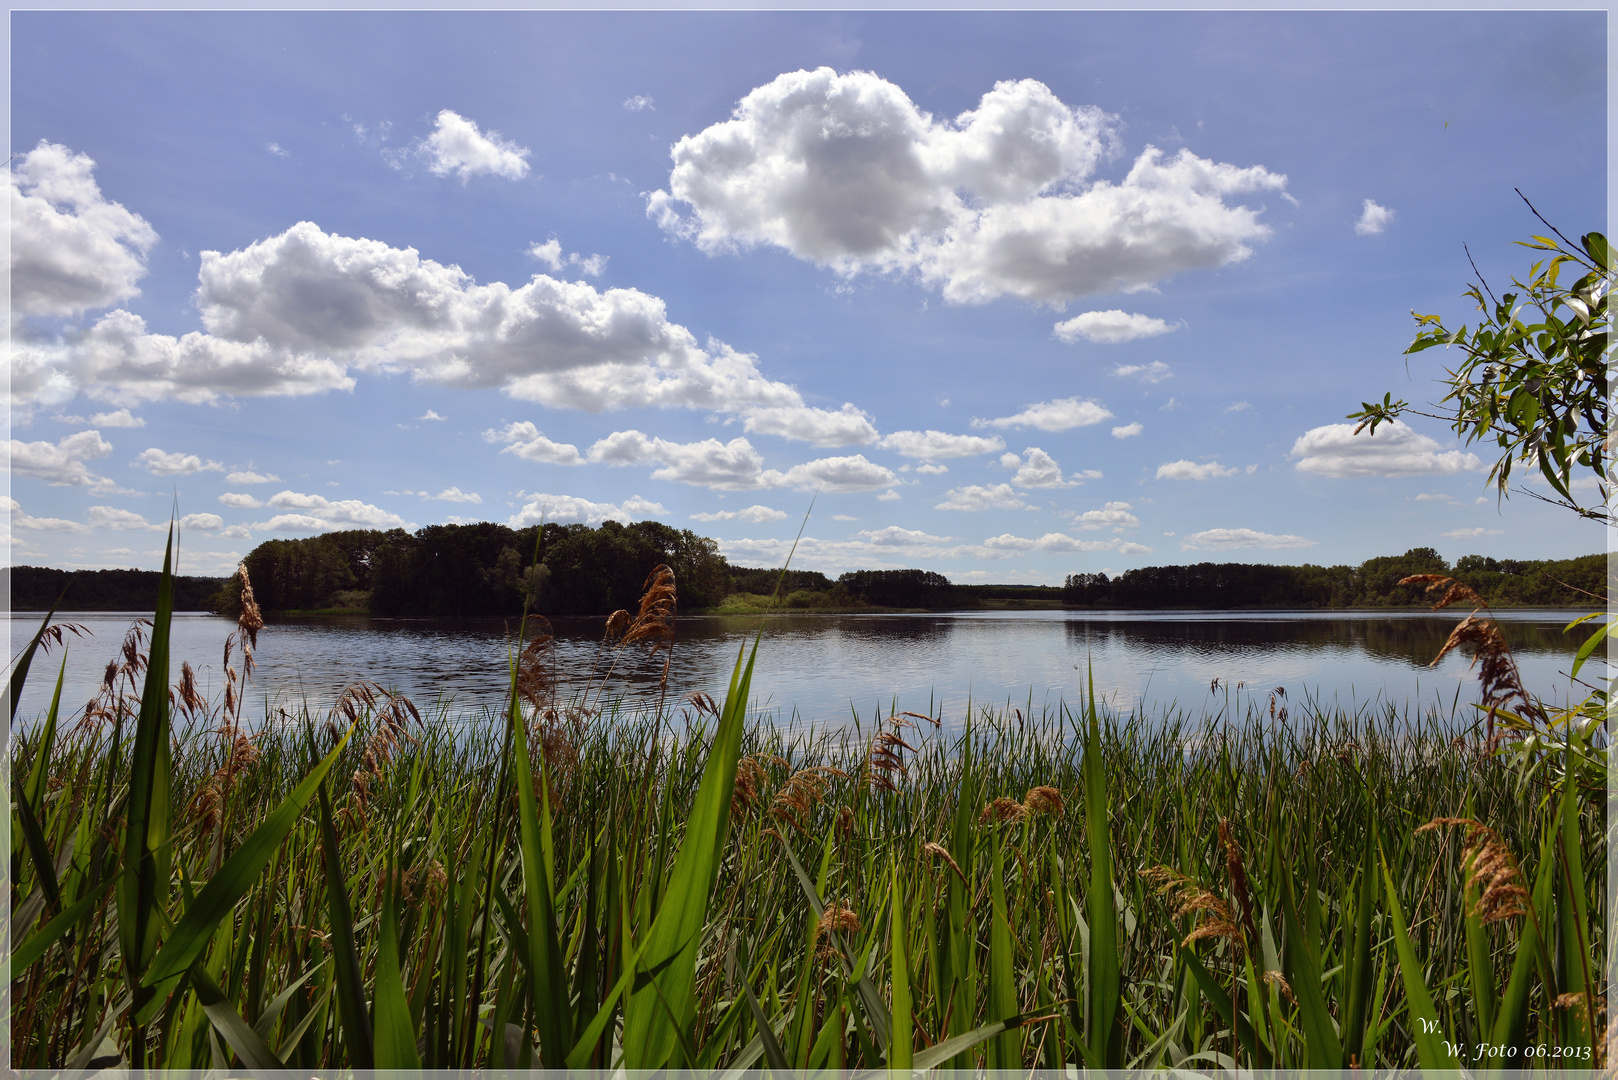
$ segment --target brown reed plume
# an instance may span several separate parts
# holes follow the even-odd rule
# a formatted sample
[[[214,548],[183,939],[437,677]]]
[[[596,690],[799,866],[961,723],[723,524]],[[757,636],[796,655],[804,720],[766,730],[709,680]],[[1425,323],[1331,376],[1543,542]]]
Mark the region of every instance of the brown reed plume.
[[[1218,834],[1226,853],[1227,873],[1230,879],[1232,892],[1239,905],[1242,917],[1242,925],[1246,934],[1245,941],[1249,943],[1258,941],[1252,898],[1242,852],[1235,840],[1227,819],[1221,818],[1218,823]]]
[[[1474,664],[1478,666],[1482,700],[1487,716],[1486,740],[1493,743],[1496,714],[1516,701],[1518,712],[1532,720],[1544,721],[1544,715],[1523,686],[1518,668],[1503,634],[1486,601],[1472,588],[1446,575],[1424,574],[1405,577],[1398,584],[1422,585],[1427,595],[1439,594],[1431,609],[1436,612],[1454,604],[1469,604],[1473,611],[1456,625],[1430,666],[1436,666],[1447,655],[1458,648],[1470,654]]]
[[[850,907],[832,899],[825,906],[814,932],[814,937],[817,942],[816,958],[819,963],[831,963],[840,956],[833,934],[859,934],[861,927],[857,913]]]
[[[1204,916],[1180,943],[1187,947],[1199,940],[1210,938],[1229,940],[1239,949],[1246,949],[1242,931],[1228,902],[1186,875],[1167,866],[1159,865],[1141,872],[1141,876],[1155,887],[1155,891],[1174,900],[1176,906],[1173,916],[1176,920]]]
[[[846,772],[833,766],[815,766],[795,771],[777,793],[770,807],[771,815],[795,827],[801,832],[807,831],[809,817],[814,807],[823,797],[827,788],[834,778],[847,778]]]
[[[408,697],[388,690],[374,682],[362,680],[349,685],[338,698],[332,710],[332,717],[341,716],[350,727],[367,715],[376,724],[362,752],[361,766],[352,776],[353,809],[343,811],[350,821],[356,821],[363,827],[367,819],[371,783],[384,780],[383,770],[404,742],[416,743],[420,740],[408,729],[412,720],[419,730],[423,725],[419,711]]]
[[[771,768],[790,769],[790,764],[786,759],[769,754],[743,756],[738,762],[735,784],[732,795],[731,814],[740,817],[761,803],[764,785],[768,782]],[[702,711],[700,703],[697,710]]]
[[[134,702],[138,702],[140,681],[149,661],[146,643],[146,629],[152,626],[151,620],[139,619],[132,624],[113,659],[109,661],[104,671],[102,683],[95,696],[87,703],[77,728],[81,733],[108,722],[116,722],[121,711],[127,719],[134,711]]]
[[[609,616],[603,639],[604,645],[616,641],[612,659],[597,691],[598,702],[624,648],[636,644],[649,644],[649,656],[654,658],[660,650],[666,656],[660,676],[658,712],[661,712],[671,668],[677,605],[677,591],[675,573],[665,564],[659,564],[652,569],[645,582],[637,613],[624,625],[629,612],[620,610]]]
[[[908,769],[903,759],[904,751],[916,752],[916,748],[905,740],[902,733],[904,728],[915,728],[915,723],[907,718],[908,714],[903,713],[890,716],[881,722],[869,746],[864,770],[866,783],[874,790],[893,792],[898,789],[893,776],[908,776]]]
[[[557,683],[557,662],[553,629],[550,621],[541,615],[531,614],[526,617],[535,627],[534,635],[523,649],[518,662],[517,690],[520,696],[532,704],[536,710],[554,708]]]
[[[998,797],[989,803],[980,814],[979,824],[996,824],[1021,822],[1028,814],[1028,810],[1022,803],[1008,797]]]
[[[948,850],[941,844],[933,842],[924,842],[923,851],[937,858],[941,858],[951,869],[965,886],[969,884],[959,865]]]
[[[1485,925],[1530,915],[1530,894],[1523,884],[1523,876],[1519,864],[1502,838],[1490,828],[1472,819],[1446,817],[1434,819],[1414,831],[1417,835],[1458,826],[1466,827],[1461,851],[1467,889],[1476,889],[1478,893],[1473,912]]]

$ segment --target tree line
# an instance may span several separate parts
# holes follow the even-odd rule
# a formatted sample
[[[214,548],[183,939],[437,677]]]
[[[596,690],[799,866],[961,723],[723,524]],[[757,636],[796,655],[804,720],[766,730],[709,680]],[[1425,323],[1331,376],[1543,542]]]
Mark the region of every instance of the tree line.
[[[1069,574],[1060,589],[1031,586],[955,585],[939,573],[918,569],[850,571],[834,579],[820,572],[731,566],[711,539],[648,520],[632,524],[560,525],[514,529],[494,523],[431,526],[415,531],[350,530],[260,544],[244,558],[259,606],[271,613],[347,609],[394,617],[502,617],[519,615],[526,606],[549,617],[594,616],[636,607],[650,569],[663,562],[676,571],[682,612],[715,608],[734,593],[768,598],[780,587],[783,604],[792,609],[893,608],[928,611],[975,607],[989,600],[1019,599],[1098,609],[1398,607],[1422,603],[1421,589],[1396,583],[1415,573],[1453,574],[1496,605],[1580,606],[1607,594],[1606,556],[1600,554],[1565,560],[1513,560],[1467,555],[1451,566],[1432,548],[1421,548],[1351,566],[1215,563],[1137,568],[1119,575]],[[156,593],[157,572],[133,570],[74,571],[16,566],[9,571],[13,610],[45,610],[66,590],[65,610],[150,610]],[[235,578],[177,577],[176,608],[235,614],[239,587]]]
[[[1601,554],[1563,560],[1515,560],[1466,555],[1452,566],[1430,547],[1421,547],[1400,555],[1374,558],[1357,566],[1281,565],[1222,563],[1137,568],[1112,578],[1103,573],[1067,575],[1061,594],[1064,605],[1100,609],[1233,608],[1330,608],[1410,606],[1424,602],[1422,586],[1397,584],[1403,578],[1420,574],[1450,575],[1470,586],[1494,606],[1585,606],[1607,595],[1607,559]]]

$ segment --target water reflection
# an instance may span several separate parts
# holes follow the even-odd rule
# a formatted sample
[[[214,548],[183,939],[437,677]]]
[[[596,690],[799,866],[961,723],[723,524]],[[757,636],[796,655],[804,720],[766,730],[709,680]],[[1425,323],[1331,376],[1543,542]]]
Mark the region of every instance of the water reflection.
[[[906,616],[782,616],[769,619],[755,674],[755,706],[801,723],[835,724],[893,707],[959,719],[970,702],[1040,706],[1079,699],[1085,672],[1093,666],[1098,692],[1120,705],[1201,709],[1214,703],[1209,686],[1287,687],[1294,701],[1306,695],[1346,705],[1376,700],[1400,704],[1476,700],[1475,682],[1463,657],[1452,656],[1436,669],[1427,667],[1457,619],[1423,613],[1146,613],[994,612]],[[398,689],[425,705],[444,699],[459,708],[498,707],[504,691],[515,624],[499,620],[356,619],[276,620],[262,633],[250,709],[268,702],[324,708],[351,682],[364,677]],[[556,621],[558,668],[569,691],[646,703],[658,696],[662,662],[633,649],[618,655],[609,681],[601,680],[610,659],[601,649],[602,619]],[[739,648],[751,642],[759,618],[698,616],[679,620],[669,698],[699,691],[721,696]],[[1583,633],[1563,634],[1568,613],[1511,612],[1502,617],[1527,685],[1552,701],[1566,699],[1568,665]],[[95,636],[71,646],[63,700],[68,709],[82,708],[134,615],[74,614]],[[172,655],[192,663],[206,692],[218,692],[221,647],[233,624],[210,615],[186,614],[175,618]],[[35,716],[46,710],[57,661],[37,662],[18,715]],[[31,633],[38,616],[12,615],[13,643]]]

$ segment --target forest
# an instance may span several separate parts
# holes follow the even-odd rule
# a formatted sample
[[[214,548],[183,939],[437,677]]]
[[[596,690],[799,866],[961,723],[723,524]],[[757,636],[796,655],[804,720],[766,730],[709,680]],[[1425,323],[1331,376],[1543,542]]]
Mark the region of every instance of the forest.
[[[354,530],[259,544],[244,558],[259,606],[270,613],[354,612],[386,617],[498,617],[520,615],[526,603],[548,617],[597,616],[635,607],[650,569],[663,562],[675,570],[681,611],[750,612],[775,604],[796,611],[959,610],[986,607],[1071,607],[1093,609],[1204,609],[1402,607],[1422,604],[1420,588],[1396,584],[1412,574],[1454,574],[1497,606],[1585,606],[1607,595],[1606,555],[1597,554],[1564,560],[1510,560],[1467,554],[1451,565],[1431,547],[1334,567],[1229,563],[1142,567],[1119,574],[1068,574],[1061,587],[1026,585],[959,585],[939,573],[920,569],[856,570],[833,577],[813,571],[730,566],[713,539],[651,521],[623,525],[609,521],[597,527],[553,524],[517,530],[494,523],[428,526],[415,532]],[[64,594],[63,610],[150,610],[158,574],[139,570],[73,571],[17,566],[10,571],[12,610],[44,610]],[[235,614],[238,591],[234,578],[176,578],[176,608]]]

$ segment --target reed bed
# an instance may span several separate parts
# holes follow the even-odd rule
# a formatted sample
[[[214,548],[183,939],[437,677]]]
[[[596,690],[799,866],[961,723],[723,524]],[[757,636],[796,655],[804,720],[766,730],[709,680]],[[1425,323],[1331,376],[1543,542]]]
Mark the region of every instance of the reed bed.
[[[427,712],[373,684],[354,687],[329,709],[244,718],[242,702],[256,630],[243,623],[228,700],[206,702],[170,675],[163,602],[149,634],[114,661],[104,695],[82,715],[49,718],[13,736],[11,1036],[14,1068],[672,1068],[806,1073],[838,1069],[1359,1067],[1586,1068],[1603,1064],[1607,845],[1602,801],[1570,759],[1597,751],[1573,738],[1526,770],[1463,717],[1286,707],[1284,698],[1209,717],[1116,710],[1090,701],[1038,711],[986,708],[947,718],[901,713],[818,733],[746,719],[752,660],[740,655],[729,691],[630,712],[550,696],[543,627],[513,645],[512,702],[500,713]],[[617,633],[669,651],[674,584],[658,578],[640,615],[625,614]]]

